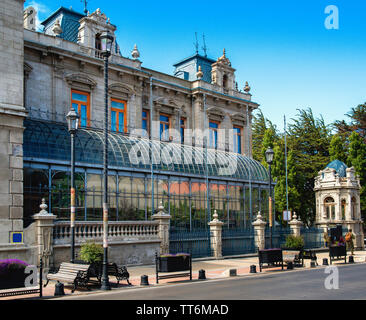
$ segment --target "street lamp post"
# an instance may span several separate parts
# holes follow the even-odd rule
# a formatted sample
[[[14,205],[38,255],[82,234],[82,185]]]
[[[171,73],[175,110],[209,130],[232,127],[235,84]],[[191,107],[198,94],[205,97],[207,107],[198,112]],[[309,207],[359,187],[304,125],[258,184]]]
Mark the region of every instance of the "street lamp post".
[[[75,135],[78,128],[79,117],[75,110],[72,108],[69,112],[66,117],[68,125],[68,129],[70,133],[71,137],[71,187],[70,191],[71,205],[71,214],[70,218],[71,236],[71,257],[70,262],[74,264],[75,250],[75,228],[74,230],[75,222],[75,182],[74,178],[75,168]]]
[[[108,274],[107,270],[108,262],[108,116],[109,112],[108,103],[108,60],[111,54],[111,51],[114,38],[112,34],[108,31],[104,31],[100,37],[101,40],[102,54],[104,58],[104,69],[105,91],[105,108],[104,131],[104,149],[103,158],[104,162],[103,173],[104,188],[103,193],[103,246],[104,250],[103,263],[101,285],[101,290],[110,290],[111,288],[109,282]]]
[[[269,167],[269,214],[270,234],[270,246],[272,249],[272,232],[273,226],[272,207],[272,184],[271,167],[272,161],[273,163],[274,151],[270,148],[268,148],[265,153],[266,159],[266,161]]]

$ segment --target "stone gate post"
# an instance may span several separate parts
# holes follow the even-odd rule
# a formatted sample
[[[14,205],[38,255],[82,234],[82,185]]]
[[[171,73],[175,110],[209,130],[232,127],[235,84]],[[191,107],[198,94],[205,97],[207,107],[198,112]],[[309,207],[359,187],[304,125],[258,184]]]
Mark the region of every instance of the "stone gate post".
[[[42,199],[42,204],[40,205],[41,211],[33,216],[36,224],[36,241],[38,248],[38,253],[36,261],[40,261],[41,256],[43,259],[43,265],[45,270],[48,270],[50,266],[53,262],[53,233],[54,221],[57,217],[51,213],[46,212],[47,206],[44,199]]]
[[[255,246],[259,249],[257,250],[261,250],[265,249],[265,230],[266,222],[262,220],[262,217],[259,210],[256,220],[252,224],[254,228],[254,236]]]
[[[170,222],[171,216],[165,212],[162,202],[160,202],[160,206],[158,208],[158,213],[155,214],[151,217],[155,220],[159,222],[158,232],[161,240],[160,249],[160,254],[168,254],[169,252],[169,240]]]
[[[216,259],[218,259],[222,257],[222,228],[223,222],[219,221],[217,212],[215,209],[213,216],[213,220],[207,224],[210,226],[210,240],[211,248],[213,255]]]
[[[298,236],[302,235],[301,234],[301,226],[304,224],[299,220],[297,220],[297,216],[295,212],[294,211],[293,219],[288,223],[293,234],[293,235]]]

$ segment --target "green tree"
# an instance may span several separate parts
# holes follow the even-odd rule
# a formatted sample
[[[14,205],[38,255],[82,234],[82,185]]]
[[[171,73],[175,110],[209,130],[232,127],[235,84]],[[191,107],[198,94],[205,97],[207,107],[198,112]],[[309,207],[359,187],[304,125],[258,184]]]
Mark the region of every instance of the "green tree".
[[[347,139],[339,134],[334,134],[336,135],[333,135],[331,140],[329,149],[330,161],[339,160],[345,163],[347,163],[347,156],[348,158],[347,151]]]
[[[286,168],[285,145],[283,137],[277,141],[274,147],[274,162],[272,171],[274,176],[276,180],[275,193],[275,203],[276,211],[279,216],[282,216],[282,212],[287,209],[286,181]],[[296,168],[293,153],[290,149],[287,156],[287,182],[288,202],[289,210],[293,209],[293,208],[297,209],[300,205],[299,197],[299,193],[296,188]]]
[[[289,149],[292,150],[296,169],[293,173],[296,175],[295,182],[295,186],[301,200],[298,208],[293,208],[300,216],[303,222],[308,225],[312,225],[315,219],[315,195],[313,190],[314,184],[314,179],[317,175],[319,171],[323,169],[329,163],[330,129],[325,123],[323,117],[315,118],[311,108],[304,110],[298,109],[298,113],[297,118],[293,119],[293,123],[289,125]]]
[[[257,114],[253,115],[252,135],[253,157],[254,159],[260,162],[263,160],[262,145],[265,133],[268,128],[272,128],[276,133],[276,128],[272,123],[271,121],[265,118],[261,110],[259,108]]]
[[[366,144],[366,102],[362,104],[361,104],[356,107],[351,109],[352,110],[345,115],[350,119],[350,123],[348,123],[344,120],[335,122],[334,125],[338,130],[338,133],[348,136],[350,136],[354,130],[355,131],[358,132]]]
[[[361,210],[363,215],[366,214],[366,145],[363,139],[357,132],[353,132],[350,136],[349,141],[349,150],[348,161],[347,161],[350,166],[353,166],[360,179],[361,187],[360,198],[361,196]]]
[[[266,161],[266,151],[268,148],[272,148],[273,150],[275,142],[279,139],[275,130],[274,127],[269,127],[271,128],[266,129],[263,137],[261,153],[261,161],[263,165],[267,168],[268,168],[268,165]]]

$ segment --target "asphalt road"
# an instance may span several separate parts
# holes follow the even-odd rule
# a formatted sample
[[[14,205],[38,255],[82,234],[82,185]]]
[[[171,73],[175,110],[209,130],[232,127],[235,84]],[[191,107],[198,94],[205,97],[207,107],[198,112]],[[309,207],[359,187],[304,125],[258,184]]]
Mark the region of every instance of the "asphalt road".
[[[160,286],[154,286],[142,288],[128,288],[121,290],[116,290],[106,293],[69,297],[63,299],[82,300],[198,300],[317,300],[341,300],[366,299],[366,264],[356,264],[352,265],[337,265],[339,278],[338,283],[339,289],[327,289],[325,283],[336,284],[334,281],[326,281],[327,277],[331,276],[335,276],[335,272],[326,273],[326,267],[320,267],[313,269],[299,269],[291,271],[281,271],[269,274],[233,277],[219,280],[206,280]]]

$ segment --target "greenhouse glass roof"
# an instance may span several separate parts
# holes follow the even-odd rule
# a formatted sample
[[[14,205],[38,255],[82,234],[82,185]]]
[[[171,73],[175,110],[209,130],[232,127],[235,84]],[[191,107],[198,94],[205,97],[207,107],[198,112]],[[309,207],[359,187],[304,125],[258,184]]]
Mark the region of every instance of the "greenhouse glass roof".
[[[66,124],[37,120],[26,119],[24,123],[25,127],[23,148],[25,161],[39,160],[51,162],[56,161],[70,161],[70,136]],[[188,175],[205,176],[205,149],[180,144],[157,141],[152,141],[152,155],[154,171],[170,173],[183,173]],[[262,182],[268,182],[268,174],[263,165],[251,158],[239,154],[207,149],[208,177],[232,178]],[[109,133],[109,151],[108,160],[110,169],[144,171],[152,169],[149,161],[151,140],[133,137],[118,133]],[[77,130],[75,150],[76,162],[80,164],[94,165],[99,168],[103,163],[103,131],[94,129],[83,129]]]

